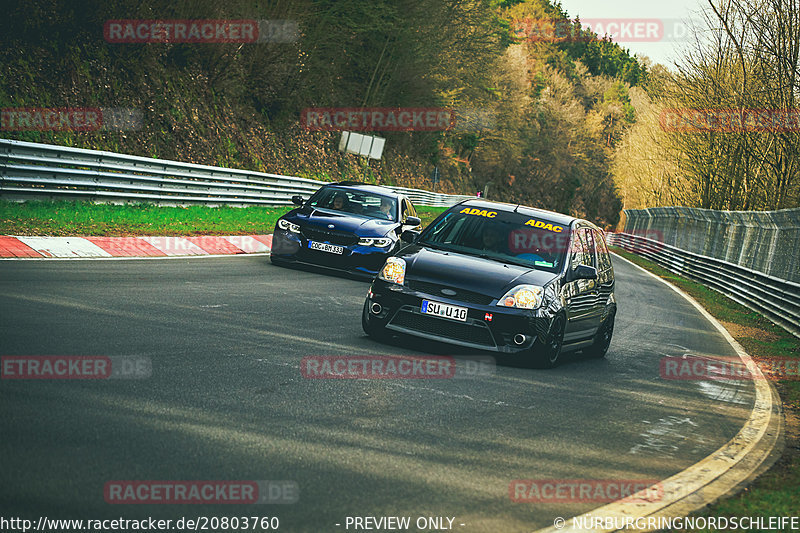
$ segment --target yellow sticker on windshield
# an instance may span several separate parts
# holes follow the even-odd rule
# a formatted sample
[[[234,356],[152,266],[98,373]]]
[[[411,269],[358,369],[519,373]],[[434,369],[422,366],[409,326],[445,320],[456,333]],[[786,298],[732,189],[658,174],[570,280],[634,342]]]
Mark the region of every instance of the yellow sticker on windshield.
[[[559,233],[563,230],[563,227],[549,223],[544,222],[539,220],[530,219],[525,225],[548,230]]]
[[[461,213],[473,215],[482,216],[490,218],[494,218],[497,214],[497,212],[478,209],[476,208],[465,208],[460,211]]]

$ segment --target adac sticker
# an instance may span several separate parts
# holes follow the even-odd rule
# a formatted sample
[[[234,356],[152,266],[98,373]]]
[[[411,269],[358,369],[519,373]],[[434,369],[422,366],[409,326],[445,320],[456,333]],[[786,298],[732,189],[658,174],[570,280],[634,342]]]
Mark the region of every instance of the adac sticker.
[[[490,218],[494,218],[497,214],[497,212],[493,211],[482,210],[477,208],[465,208],[460,211],[460,213],[473,215],[482,216]]]
[[[542,221],[538,220],[531,219],[525,223],[525,225],[543,229],[551,231],[558,233],[562,232],[564,228],[558,225],[554,225],[550,223],[546,223]]]

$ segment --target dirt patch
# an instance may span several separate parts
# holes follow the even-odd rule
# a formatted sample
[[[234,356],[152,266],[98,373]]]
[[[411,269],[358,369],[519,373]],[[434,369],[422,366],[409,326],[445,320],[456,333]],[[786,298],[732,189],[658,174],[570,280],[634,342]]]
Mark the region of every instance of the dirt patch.
[[[759,328],[724,321],[720,321],[735,339],[739,339],[745,337],[753,338],[754,339],[765,342],[775,341],[779,339],[779,336],[775,334]]]

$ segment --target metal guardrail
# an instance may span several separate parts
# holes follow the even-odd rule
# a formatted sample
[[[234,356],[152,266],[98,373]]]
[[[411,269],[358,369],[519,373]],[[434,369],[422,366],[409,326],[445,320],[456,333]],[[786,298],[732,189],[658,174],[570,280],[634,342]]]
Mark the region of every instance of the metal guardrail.
[[[296,177],[187,163],[107,152],[12,140],[0,139],[0,197],[12,200],[45,199],[85,199],[108,203],[145,202],[167,205],[247,206],[252,205],[276,206],[291,205],[291,196],[297,194],[308,197],[326,182]],[[472,196],[450,195],[415,189],[387,187],[407,195],[416,205],[449,206]]]
[[[627,233],[611,233],[609,237],[609,243],[649,259],[672,272],[697,281],[722,293],[738,303],[756,311],[800,338],[800,284],[778,278],[722,260],[686,251],[658,241]]]
[[[437,207],[449,207],[463,200],[472,199],[476,198],[475,196],[465,195],[452,195],[402,187],[388,186],[389,188],[407,196],[415,205],[419,205]]]

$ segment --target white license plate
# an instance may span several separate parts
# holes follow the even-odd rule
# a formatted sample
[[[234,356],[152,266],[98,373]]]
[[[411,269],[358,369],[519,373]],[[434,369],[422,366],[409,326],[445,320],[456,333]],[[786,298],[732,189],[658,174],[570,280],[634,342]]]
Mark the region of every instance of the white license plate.
[[[336,254],[343,254],[344,250],[343,246],[338,246],[325,243],[321,243],[312,241],[309,241],[308,247],[311,249]]]
[[[468,308],[460,307],[432,301],[422,300],[421,311],[423,314],[427,314],[451,319],[461,321],[466,321],[467,319]]]

